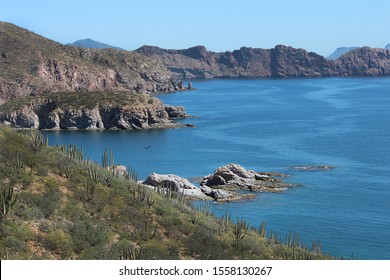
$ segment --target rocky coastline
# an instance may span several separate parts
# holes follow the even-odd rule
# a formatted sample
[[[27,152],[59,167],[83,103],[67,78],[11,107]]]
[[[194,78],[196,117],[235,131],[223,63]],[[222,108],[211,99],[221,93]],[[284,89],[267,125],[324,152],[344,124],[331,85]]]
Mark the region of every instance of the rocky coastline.
[[[142,184],[155,188],[157,187],[170,188],[177,192],[181,193],[193,199],[212,200],[219,202],[228,202],[253,198],[257,192],[266,192],[279,193],[298,185],[285,182],[281,179],[289,175],[273,172],[258,172],[251,170],[247,170],[240,165],[231,163],[227,165],[217,168],[214,173],[203,177],[198,188],[186,179],[173,174],[163,174],[151,173],[148,177]],[[245,193],[239,193],[238,190],[248,191]]]
[[[179,124],[173,121],[189,117],[182,106],[165,105],[162,101],[147,94],[140,94],[116,93],[118,97],[113,93],[98,93],[94,96],[97,100],[92,100],[93,96],[90,92],[86,95],[74,93],[75,94],[68,94],[67,98],[82,98],[91,99],[87,107],[84,100],[81,105],[71,104],[67,101],[63,101],[61,96],[50,95],[50,97],[37,97],[30,101],[23,104],[11,101],[0,106],[0,122],[6,125],[14,128],[39,129],[50,129],[54,130],[63,129],[76,129],[97,130],[110,129],[133,130],[157,128],[164,128],[187,127],[191,124]],[[104,102],[104,97],[111,100],[108,102]],[[112,102],[115,97],[119,101]],[[124,98],[128,98],[127,102]]]

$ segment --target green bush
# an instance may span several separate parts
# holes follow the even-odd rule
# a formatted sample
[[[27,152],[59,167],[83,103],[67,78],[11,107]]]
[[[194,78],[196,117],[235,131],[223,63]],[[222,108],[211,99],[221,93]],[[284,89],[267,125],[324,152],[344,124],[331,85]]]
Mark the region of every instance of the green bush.
[[[62,230],[56,230],[49,233],[43,237],[43,243],[45,247],[49,250],[55,252],[53,253],[59,254],[66,258],[70,256],[71,255],[73,251],[73,247],[72,238]]]

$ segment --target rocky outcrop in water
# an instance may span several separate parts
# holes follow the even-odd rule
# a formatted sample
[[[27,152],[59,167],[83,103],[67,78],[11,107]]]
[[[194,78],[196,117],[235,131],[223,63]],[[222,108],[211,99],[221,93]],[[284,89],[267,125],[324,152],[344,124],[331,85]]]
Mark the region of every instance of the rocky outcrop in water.
[[[203,46],[198,46],[182,50],[168,50],[150,46],[144,46],[135,51],[160,60],[173,74],[177,78],[184,79],[197,78],[202,79],[230,77],[318,77],[345,76],[377,76],[390,75],[390,61],[387,50],[381,49],[359,48],[352,52],[346,54],[337,60],[329,60],[315,53],[282,45],[278,45],[271,49],[266,49],[242,47],[241,49],[233,51],[219,52],[218,53],[209,51]]]
[[[100,102],[94,101],[86,106],[84,100],[80,100],[80,105],[76,104],[74,105],[65,102],[60,94],[47,97],[36,97],[25,104],[20,105],[16,102],[10,101],[0,106],[0,122],[15,128],[56,129],[142,129],[168,127],[174,127],[179,126],[170,120],[174,114],[176,118],[183,118],[187,116],[182,107],[177,108],[170,105],[166,105],[160,100],[145,94],[131,94],[117,93],[117,96],[113,93],[79,94],[74,93],[67,96],[70,100],[99,98]]]
[[[353,50],[340,57],[336,62],[337,64],[341,66],[343,76],[390,76],[390,50],[377,48],[362,47]]]
[[[280,178],[287,175],[276,173],[261,173],[251,170],[247,170],[240,165],[236,164],[230,164],[217,168],[214,173],[204,177],[200,184],[203,188],[205,186],[213,189],[234,190],[240,189],[243,190],[263,192],[281,192],[283,189],[294,186],[292,184],[286,183],[282,180]]]

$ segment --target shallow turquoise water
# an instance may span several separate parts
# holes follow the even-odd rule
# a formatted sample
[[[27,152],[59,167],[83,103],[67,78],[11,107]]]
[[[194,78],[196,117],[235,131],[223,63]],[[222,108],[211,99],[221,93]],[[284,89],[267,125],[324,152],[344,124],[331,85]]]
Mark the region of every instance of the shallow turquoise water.
[[[196,128],[150,130],[146,131],[72,131],[48,132],[50,144],[71,143],[81,146],[91,158],[99,162],[106,146],[114,151],[116,163],[131,165],[137,172],[140,178],[145,178],[150,172],[173,173],[188,178],[207,175],[220,166],[230,163],[238,163],[249,169],[260,171],[277,171],[290,174],[289,181],[304,184],[280,194],[258,194],[255,200],[222,204],[213,203],[212,208],[216,215],[221,216],[227,211],[235,217],[245,217],[254,227],[266,220],[268,229],[279,233],[282,239],[289,231],[298,232],[307,245],[313,240],[320,240],[324,251],[337,256],[349,257],[353,254],[357,259],[390,259],[390,109],[390,78],[323,78],[319,79],[255,80],[226,80],[192,81],[197,90],[159,96],[166,104],[183,105],[188,113],[200,117],[183,121],[195,124]],[[305,164],[337,166],[333,170],[318,172],[293,171],[290,167]]]

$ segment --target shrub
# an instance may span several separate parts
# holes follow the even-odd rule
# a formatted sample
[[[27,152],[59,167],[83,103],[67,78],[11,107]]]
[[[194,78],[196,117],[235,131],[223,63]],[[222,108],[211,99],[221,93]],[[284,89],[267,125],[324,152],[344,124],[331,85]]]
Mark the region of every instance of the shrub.
[[[72,254],[73,250],[73,246],[71,237],[63,231],[61,230],[56,230],[49,233],[45,236],[44,235],[43,242],[44,246],[49,250],[61,255],[66,258],[70,256]]]

